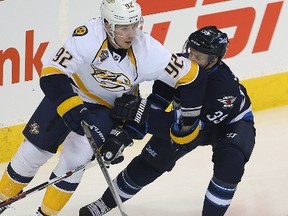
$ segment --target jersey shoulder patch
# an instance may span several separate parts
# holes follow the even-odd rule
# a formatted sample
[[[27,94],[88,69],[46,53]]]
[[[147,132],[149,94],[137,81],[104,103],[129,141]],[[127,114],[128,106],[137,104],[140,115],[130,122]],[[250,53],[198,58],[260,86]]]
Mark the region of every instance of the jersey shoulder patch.
[[[88,32],[88,28],[87,27],[83,25],[84,26],[81,26],[75,29],[72,35],[74,36],[72,37],[77,36],[83,36],[87,34]]]

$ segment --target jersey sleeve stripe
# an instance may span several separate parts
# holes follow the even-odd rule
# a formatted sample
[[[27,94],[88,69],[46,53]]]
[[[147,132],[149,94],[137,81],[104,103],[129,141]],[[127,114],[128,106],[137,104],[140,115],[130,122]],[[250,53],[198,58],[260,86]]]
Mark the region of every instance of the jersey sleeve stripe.
[[[65,74],[64,72],[57,68],[53,67],[46,67],[42,69],[41,73],[41,77],[44,76],[52,75],[57,74]]]
[[[57,113],[62,117],[63,117],[65,113],[77,106],[81,104],[84,104],[81,98],[79,97],[81,96],[75,96],[71,97],[62,102],[57,108]]]

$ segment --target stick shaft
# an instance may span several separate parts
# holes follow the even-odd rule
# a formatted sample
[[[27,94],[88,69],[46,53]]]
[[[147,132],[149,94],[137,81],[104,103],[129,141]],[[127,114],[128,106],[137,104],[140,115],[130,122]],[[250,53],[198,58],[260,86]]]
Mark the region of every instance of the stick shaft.
[[[120,211],[122,216],[128,216],[124,207],[121,199],[113,182],[103,161],[101,156],[97,145],[94,140],[90,130],[90,127],[92,131],[93,130],[93,126],[88,125],[86,122],[82,122],[82,126],[86,136],[90,144],[92,149],[93,149],[94,155],[97,160],[103,174],[105,178],[110,190],[117,205]]]
[[[98,163],[94,162],[91,161],[70,171],[69,171],[62,175],[49,180],[34,187],[17,195],[10,198],[4,201],[0,202],[0,208],[6,206],[10,205],[15,202],[20,200],[28,196],[44,189],[53,184],[55,184],[67,178],[76,172],[80,171],[81,170],[85,170],[97,164]]]

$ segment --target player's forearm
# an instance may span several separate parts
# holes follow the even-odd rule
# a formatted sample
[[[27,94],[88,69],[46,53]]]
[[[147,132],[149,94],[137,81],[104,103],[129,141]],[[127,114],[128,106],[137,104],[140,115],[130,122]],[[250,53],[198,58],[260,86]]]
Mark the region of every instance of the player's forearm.
[[[44,76],[40,78],[40,86],[45,95],[56,105],[60,104],[67,99],[76,95],[73,90],[70,83],[69,79],[66,75],[62,74],[55,74],[57,75]]]
[[[174,121],[174,111],[168,112],[166,112],[162,110],[157,110],[151,109],[149,114],[148,123],[148,133],[149,133],[164,139],[170,139],[169,135],[170,131],[169,133],[170,128]]]

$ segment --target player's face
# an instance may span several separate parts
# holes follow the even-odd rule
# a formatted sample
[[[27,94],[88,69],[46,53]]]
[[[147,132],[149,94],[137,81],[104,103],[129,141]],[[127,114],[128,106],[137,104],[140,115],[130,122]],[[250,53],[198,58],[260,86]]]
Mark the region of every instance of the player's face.
[[[189,59],[194,61],[198,63],[200,66],[204,67],[208,64],[209,60],[209,56],[208,55],[195,50],[196,49],[192,49],[192,47],[189,54]]]
[[[216,62],[214,58],[212,62],[209,62],[209,55],[202,53],[191,48],[190,51],[189,55],[189,59],[194,61],[198,63],[199,65],[207,70],[209,70],[217,61]]]
[[[114,33],[115,41],[119,47],[123,48],[124,49],[128,49],[132,44],[133,39],[135,38],[139,23],[137,23],[139,22],[127,25],[117,25],[116,24]]]

